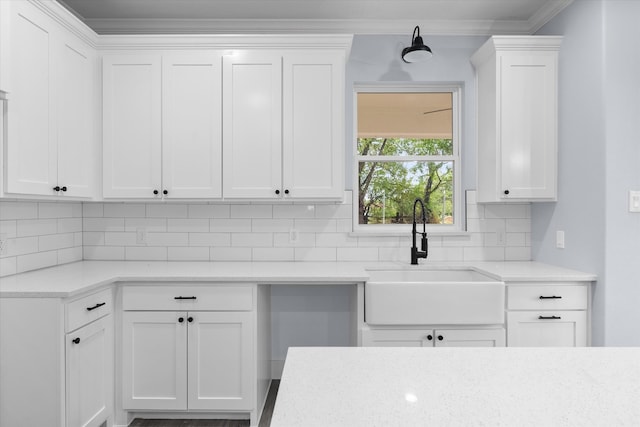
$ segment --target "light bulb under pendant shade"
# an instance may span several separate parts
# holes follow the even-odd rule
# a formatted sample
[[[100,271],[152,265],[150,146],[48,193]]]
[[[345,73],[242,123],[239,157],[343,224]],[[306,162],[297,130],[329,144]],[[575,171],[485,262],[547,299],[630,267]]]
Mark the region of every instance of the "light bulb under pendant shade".
[[[428,59],[432,56],[432,51],[428,46],[424,45],[423,40],[420,34],[419,26],[416,26],[413,32],[412,39],[412,45],[403,49],[402,54],[402,60],[407,63],[419,62]]]

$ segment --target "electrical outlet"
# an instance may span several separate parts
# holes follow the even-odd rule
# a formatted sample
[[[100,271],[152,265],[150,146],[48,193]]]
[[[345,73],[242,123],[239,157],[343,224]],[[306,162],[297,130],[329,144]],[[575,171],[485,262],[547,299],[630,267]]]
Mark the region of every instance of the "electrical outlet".
[[[291,228],[289,232],[289,242],[292,243],[296,243],[298,240],[298,232],[296,229],[292,228]]]
[[[497,245],[500,246],[506,246],[506,234],[505,230],[501,229],[498,229],[497,232]]]
[[[556,234],[556,247],[560,249],[564,249],[565,247],[565,236],[564,231],[557,231]]]
[[[0,234],[0,255],[5,255],[6,253],[8,243],[8,239],[6,234],[2,233],[4,234]]]
[[[138,227],[136,230],[136,244],[141,245],[146,245],[147,241],[147,233],[146,228],[142,227]]]
[[[640,213],[640,191],[630,191],[629,194],[629,212],[636,213]]]

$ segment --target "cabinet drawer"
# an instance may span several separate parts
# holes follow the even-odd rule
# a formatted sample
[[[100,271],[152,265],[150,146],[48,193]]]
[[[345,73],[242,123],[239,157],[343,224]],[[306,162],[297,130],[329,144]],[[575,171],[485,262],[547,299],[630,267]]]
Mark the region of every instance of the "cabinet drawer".
[[[588,342],[587,311],[548,311],[515,311],[507,313],[507,341],[509,347],[576,347],[587,346]]]
[[[580,310],[587,309],[588,305],[588,285],[513,285],[507,287],[507,308],[510,310],[550,310],[573,309]]]
[[[123,310],[173,310],[177,311],[200,310],[238,311],[251,311],[253,307],[253,286],[249,285],[178,285],[168,286],[155,284],[154,286],[123,286]]]
[[[81,327],[95,320],[113,312],[113,304],[112,289],[104,289],[106,290],[86,296],[66,304],[66,332],[72,331]]]

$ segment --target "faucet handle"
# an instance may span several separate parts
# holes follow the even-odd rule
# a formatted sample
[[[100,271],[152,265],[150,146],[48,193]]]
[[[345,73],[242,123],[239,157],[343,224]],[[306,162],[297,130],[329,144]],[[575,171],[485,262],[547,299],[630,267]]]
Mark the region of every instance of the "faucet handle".
[[[425,253],[425,259],[428,252],[428,240],[426,236],[426,233],[422,233],[421,244],[421,251]]]

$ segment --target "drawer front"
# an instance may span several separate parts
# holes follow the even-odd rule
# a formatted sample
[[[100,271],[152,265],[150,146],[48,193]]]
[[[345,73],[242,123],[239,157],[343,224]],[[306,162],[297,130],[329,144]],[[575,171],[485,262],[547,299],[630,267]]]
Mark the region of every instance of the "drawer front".
[[[113,293],[112,288],[77,299],[66,304],[66,333],[79,328],[95,320],[113,312]]]
[[[191,311],[195,310],[234,311],[251,311],[253,307],[253,285],[217,285],[213,284],[201,285],[161,285],[155,284],[151,286],[123,286],[123,310],[152,310]]]
[[[515,311],[507,313],[507,346],[512,347],[582,347],[588,345],[588,335],[587,312],[583,310],[579,311]]]
[[[583,310],[588,308],[588,285],[514,285],[507,287],[507,308],[510,310],[572,310],[570,309]]]

